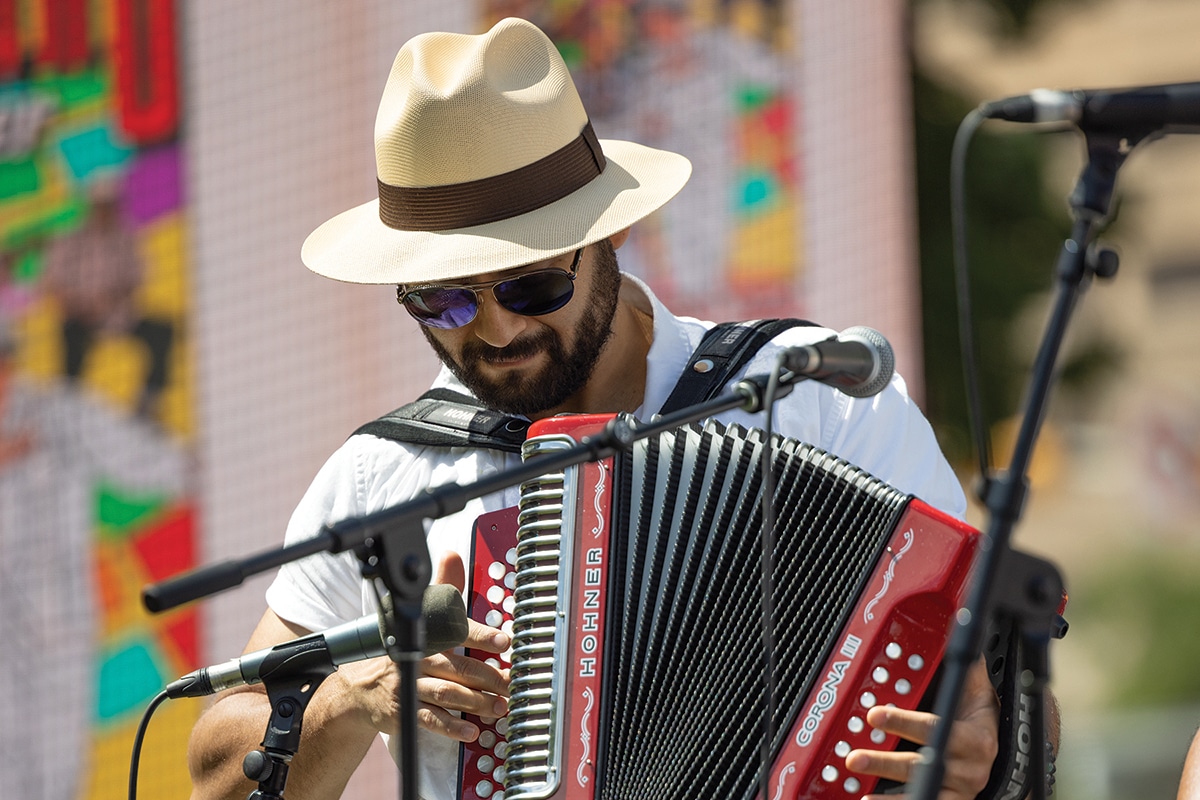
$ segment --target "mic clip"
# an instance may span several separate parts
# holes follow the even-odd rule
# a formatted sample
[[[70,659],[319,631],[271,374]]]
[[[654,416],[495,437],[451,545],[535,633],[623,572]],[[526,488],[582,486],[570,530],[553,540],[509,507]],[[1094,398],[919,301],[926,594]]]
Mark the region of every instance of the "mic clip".
[[[255,800],[282,800],[290,762],[299,749],[302,730],[303,714],[320,684],[337,669],[322,638],[317,637],[303,647],[282,647],[267,655],[259,671],[271,705],[271,713],[262,742],[262,750],[250,751],[243,760],[243,772],[247,778],[258,782],[259,788],[249,796]]]

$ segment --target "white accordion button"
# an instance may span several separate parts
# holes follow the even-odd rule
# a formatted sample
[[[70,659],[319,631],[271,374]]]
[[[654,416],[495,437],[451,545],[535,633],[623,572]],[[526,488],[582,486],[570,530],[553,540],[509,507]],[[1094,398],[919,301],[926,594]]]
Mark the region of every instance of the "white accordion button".
[[[895,688],[896,692],[901,695],[908,695],[912,688],[911,683],[905,679],[900,679],[896,681]]]
[[[515,547],[513,548],[509,548],[506,553],[505,558],[508,564],[515,565],[517,561],[517,552]]]
[[[483,730],[478,737],[478,742],[481,747],[490,749],[496,744],[497,738],[496,734],[490,730]]]
[[[881,684],[886,683],[889,677],[888,669],[878,665],[872,672],[872,677],[875,682]]]
[[[498,606],[503,602],[506,593],[503,587],[498,585],[488,587],[486,595],[489,602],[494,606]]]
[[[506,776],[506,771],[505,766],[502,764],[494,769],[493,776],[494,780],[499,784],[503,784]]]
[[[898,659],[902,654],[902,649],[899,644],[895,642],[892,642],[885,646],[885,653],[889,659]]]
[[[509,748],[508,742],[500,741],[496,745],[493,751],[495,753],[496,757],[502,760],[506,758]]]
[[[860,705],[864,708],[870,708],[876,705],[876,697],[873,693],[868,691],[863,693],[860,697]]]
[[[847,793],[853,794],[859,791],[861,785],[857,778],[849,777],[844,781],[843,787]]]
[[[515,609],[515,597],[510,594],[510,595],[505,596],[501,604],[503,610],[510,615],[514,613]]]
[[[508,572],[504,578],[504,584],[507,589],[511,590],[515,590],[516,580],[516,576],[515,572]]]
[[[823,769],[821,775],[822,779],[831,783],[837,780],[839,774],[837,768],[831,765],[826,765]]]
[[[495,728],[497,733],[502,736],[506,735],[508,731],[509,725],[507,717],[503,717],[497,721]]]
[[[886,733],[880,729],[872,729],[870,736],[871,741],[876,745],[883,744],[886,739]]]
[[[864,723],[862,719],[856,716],[852,716],[848,721],[847,726],[852,733],[861,733],[864,729]]]
[[[838,741],[835,746],[834,751],[837,756],[844,758],[851,752],[851,747],[847,741]]]
[[[492,783],[486,780],[482,780],[477,783],[475,789],[477,795],[482,798],[488,798],[492,796],[494,787]]]
[[[495,561],[490,564],[488,568],[488,576],[494,581],[500,581],[508,571],[507,566],[501,562]]]
[[[480,772],[484,773],[488,773],[495,769],[496,762],[492,756],[486,754],[479,757],[476,765]]]
[[[923,657],[917,654],[912,654],[907,661],[909,668],[915,671],[922,669],[925,663]]]

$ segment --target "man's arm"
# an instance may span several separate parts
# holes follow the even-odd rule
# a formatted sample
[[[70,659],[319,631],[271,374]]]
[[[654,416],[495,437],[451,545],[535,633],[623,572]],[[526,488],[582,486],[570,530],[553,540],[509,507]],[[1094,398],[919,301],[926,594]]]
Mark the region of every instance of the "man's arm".
[[[301,745],[288,773],[288,791],[307,798],[338,798],[379,731],[398,731],[399,714],[395,696],[399,673],[387,657],[343,664],[319,686],[305,712]],[[189,767],[193,783],[193,800],[243,800],[256,785],[241,774],[241,759],[261,742],[271,709],[264,688],[257,686],[226,691],[198,720],[189,743]],[[507,673],[462,655],[443,653],[423,659],[418,684],[418,720],[421,727],[459,741],[474,741],[479,729],[451,713],[462,711],[495,718],[506,713]],[[308,633],[267,610],[251,637],[246,652],[270,647]],[[510,639],[500,631],[471,621],[467,646],[498,653],[507,649]]]
[[[358,664],[346,664],[328,677],[314,694],[304,716],[301,746],[290,768],[287,787],[299,796],[336,798],[367,751],[376,733],[365,710],[366,697],[352,688],[353,675],[363,668]],[[235,688],[218,696],[217,701],[198,719],[189,743],[189,761],[194,799],[243,798],[256,786],[241,773],[242,758],[261,743],[271,711],[265,689],[261,686]],[[246,652],[270,647],[309,632],[282,620],[269,609],[263,616],[248,642]],[[369,661],[371,672],[387,672],[386,665],[375,664],[382,658]],[[379,675],[381,682],[388,683],[386,675]]]

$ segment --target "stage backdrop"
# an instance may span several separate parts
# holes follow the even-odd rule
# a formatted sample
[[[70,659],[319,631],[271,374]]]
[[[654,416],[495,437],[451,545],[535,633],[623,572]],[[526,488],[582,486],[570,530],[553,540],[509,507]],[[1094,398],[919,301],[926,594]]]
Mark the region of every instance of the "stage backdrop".
[[[328,217],[374,196],[372,133],[376,105],[396,49],[410,36],[432,29],[480,32],[502,15],[529,16],[558,40],[602,138],[630,138],[683,153],[694,161],[694,178],[677,200],[639,226],[619,257],[678,311],[708,318],[807,317],[836,328],[865,323],[884,331],[898,351],[900,367],[920,393],[903,9],[900,2],[802,0],[568,0],[549,4],[511,0],[359,0],[270,4],[223,0],[176,4],[168,0],[0,0],[0,591],[0,640],[19,643],[0,652],[0,682],[14,696],[0,705],[0,798],[121,796],[135,718],[164,683],[198,665],[236,656],[261,612],[266,576],[191,608],[151,618],[137,604],[142,584],[200,563],[245,556],[277,544],[292,508],[324,458],[359,424],[419,395],[437,369],[425,343],[388,288],[340,285],[307,273],[297,258],[303,237]],[[142,785],[147,797],[186,795],[185,742],[200,704],[175,700],[159,710],[149,733]],[[355,796],[394,796],[394,771],[377,750],[351,786]]]
[[[184,190],[177,29],[172,0],[36,2],[0,2],[0,504],[0,641],[0,685],[6,687],[0,709],[0,798],[122,797],[133,730],[148,701],[172,678],[199,665],[198,608],[151,618],[140,610],[139,593],[144,583],[195,565],[197,500],[189,467],[194,444],[187,207]],[[179,796],[187,781],[183,746],[200,704],[183,701],[163,708],[146,754],[144,790],[151,796]]]

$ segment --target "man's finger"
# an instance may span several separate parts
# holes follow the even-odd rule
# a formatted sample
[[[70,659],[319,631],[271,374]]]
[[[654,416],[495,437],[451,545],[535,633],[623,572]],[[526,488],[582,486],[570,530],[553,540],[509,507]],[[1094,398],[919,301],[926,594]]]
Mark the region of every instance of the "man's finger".
[[[477,659],[452,653],[441,653],[422,660],[422,675],[453,682],[467,688],[507,697],[509,676],[507,670],[500,670]]]
[[[845,763],[848,770],[859,774],[870,775],[903,783],[907,783],[911,777],[912,772],[919,760],[918,754],[910,751],[898,752],[863,750],[855,750],[847,755]]]
[[[437,678],[427,677],[418,680],[418,700],[446,711],[470,713],[480,717],[495,718],[503,716],[507,711],[507,701],[502,697],[480,691],[469,689],[452,681]]]
[[[456,551],[448,551],[439,562],[432,583],[453,585],[461,592],[465,589],[466,583],[465,566],[461,556]]]
[[[876,706],[867,711],[867,720],[868,724],[887,733],[896,735],[908,741],[918,744],[927,744],[931,739],[938,720],[935,714],[884,706]]]
[[[418,708],[417,715],[418,724],[424,729],[460,742],[473,742],[479,737],[479,728],[473,724],[454,715],[441,708],[423,702]]]
[[[468,619],[468,636],[464,643],[465,647],[498,654],[503,653],[511,646],[511,637],[498,629],[487,626],[472,619]]]

